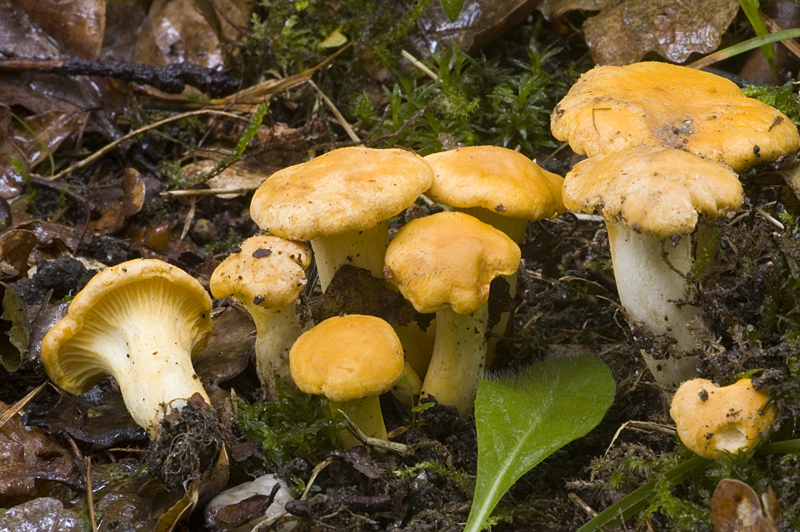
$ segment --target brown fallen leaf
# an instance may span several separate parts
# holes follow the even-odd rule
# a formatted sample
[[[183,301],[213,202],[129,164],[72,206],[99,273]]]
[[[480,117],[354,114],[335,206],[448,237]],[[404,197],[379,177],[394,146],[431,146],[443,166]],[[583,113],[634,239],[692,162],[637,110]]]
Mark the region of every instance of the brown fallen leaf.
[[[19,6],[33,18],[41,28],[45,30],[60,46],[61,50],[68,55],[75,55],[89,59],[99,59],[103,41],[106,13],[105,2],[101,0],[16,0]]]
[[[90,225],[96,234],[109,234],[123,227],[126,219],[140,211],[143,207],[146,191],[146,186],[139,172],[131,168],[126,168],[122,187],[114,187],[100,188],[96,191],[92,200],[92,210],[100,213],[100,218],[90,221]]]
[[[780,512],[772,490],[763,496],[767,513],[762,513],[762,508],[758,496],[754,490],[745,483],[734,479],[724,479],[718,483],[710,503],[715,532],[777,532],[778,528],[775,522]]]
[[[0,530],[11,531],[40,532],[82,532],[81,520],[71,511],[65,509],[61,501],[47,497],[41,497],[13,507],[0,516]]]
[[[539,8],[547,18],[556,17],[570,10],[600,10],[599,14],[585,21],[583,27],[586,41],[595,63],[601,65],[622,65],[638,62],[647,52],[655,52],[670,61],[677,63],[685,62],[692,53],[708,53],[717,49],[722,35],[733,20],[739,8],[738,0],[698,0],[689,2],[680,0],[547,0]]]
[[[58,498],[66,497],[70,492],[67,486],[79,487],[80,483],[79,471],[69,452],[38,428],[23,426],[19,416],[13,416],[0,429],[0,506],[9,507],[35,498],[52,496]],[[0,413],[4,412],[10,407],[0,401]]]
[[[49,37],[17,3],[12,0],[0,0],[0,57],[11,59],[23,59],[54,60],[60,57],[59,50]]]

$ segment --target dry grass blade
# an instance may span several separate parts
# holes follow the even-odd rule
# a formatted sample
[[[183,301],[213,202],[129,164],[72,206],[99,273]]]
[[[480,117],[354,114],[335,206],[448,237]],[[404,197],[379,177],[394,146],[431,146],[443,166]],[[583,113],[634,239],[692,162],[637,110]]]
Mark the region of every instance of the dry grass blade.
[[[22,399],[6,410],[0,418],[0,427],[4,426],[12,417],[16,414],[40,392],[47,383],[46,381],[30,392]]]
[[[86,480],[87,502],[90,520],[93,532],[98,532],[94,509],[93,494],[91,472],[91,455],[86,458],[87,465],[86,474]]]
[[[346,132],[352,141],[356,143],[360,143],[360,139],[356,134],[348,122],[335,105],[313,81],[309,79],[308,82],[316,91],[336,117],[339,123]]]

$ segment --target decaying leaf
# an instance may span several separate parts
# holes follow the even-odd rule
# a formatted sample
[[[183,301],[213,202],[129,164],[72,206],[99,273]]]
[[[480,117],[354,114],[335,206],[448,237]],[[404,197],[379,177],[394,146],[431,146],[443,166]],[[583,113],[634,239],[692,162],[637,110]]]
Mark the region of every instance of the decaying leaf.
[[[82,532],[80,519],[72,512],[65,509],[61,501],[47,497],[41,497],[13,507],[0,516],[0,530],[7,531],[46,532]]]
[[[31,327],[26,306],[12,288],[5,283],[0,283],[0,291],[3,295],[2,302],[3,311],[0,317],[0,363],[8,372],[15,372],[21,364],[28,345]]]
[[[718,483],[710,503],[715,532],[778,532],[776,521],[779,513],[779,507],[771,490],[763,496],[766,513],[763,513],[759,498],[755,491],[746,483],[733,479],[724,479]]]
[[[214,177],[206,181],[207,185],[212,189],[254,190],[270,175],[274,172],[277,168],[265,167],[252,161],[240,161],[226,168]],[[188,164],[181,169],[185,180],[192,182],[205,176],[217,166],[217,161],[207,159]],[[228,199],[240,196],[243,192],[228,194],[219,194],[220,198]]]
[[[59,496],[63,497],[68,491],[67,486],[79,487],[79,473],[70,453],[38,428],[23,426],[19,416],[12,416],[0,429],[0,506],[9,507],[38,497]],[[5,412],[9,407],[0,401],[0,411]]]
[[[97,234],[108,234],[121,228],[127,218],[139,212],[143,207],[146,191],[146,186],[139,172],[131,168],[126,168],[123,187],[101,188],[97,191],[93,199],[93,210],[100,211],[100,218],[92,221],[90,225]]]
[[[48,60],[57,59],[60,55],[56,46],[42,30],[14,0],[0,0],[0,57],[16,59],[27,59]]]
[[[719,46],[721,37],[735,16],[739,8],[738,0],[701,0],[689,2],[678,0],[549,0],[539,8],[548,17],[560,15],[569,10],[602,10],[599,14],[587,20],[583,26],[585,37],[595,63],[602,65],[623,65],[636,62],[649,52],[655,52],[672,62],[680,63],[686,61],[692,53],[707,53],[715,50]]]
[[[17,279],[26,275],[29,269],[28,258],[36,243],[36,236],[30,231],[19,229],[11,229],[0,235],[0,279],[7,280],[12,280]]]
[[[105,21],[105,2],[101,0],[15,0],[59,45],[66,55],[75,55],[89,59],[99,59],[103,40]]]

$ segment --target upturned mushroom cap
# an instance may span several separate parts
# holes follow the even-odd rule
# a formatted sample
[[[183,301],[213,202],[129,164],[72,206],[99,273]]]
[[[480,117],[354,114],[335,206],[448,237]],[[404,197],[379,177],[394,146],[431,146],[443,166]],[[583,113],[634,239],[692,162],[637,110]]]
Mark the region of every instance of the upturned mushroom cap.
[[[488,300],[491,281],[498,276],[508,276],[517,272],[521,256],[519,246],[502,232],[466,214],[455,212],[443,212],[413,220],[400,229],[388,247],[386,256],[385,277],[399,288],[401,292],[420,313],[436,312],[449,306],[458,313],[463,314],[474,312]]]
[[[699,455],[708,458],[715,458],[718,450],[733,452],[750,448],[757,443],[760,434],[764,432],[775,419],[777,414],[775,407],[769,404],[769,397],[765,392],[754,390],[750,379],[743,379],[729,386],[721,387],[705,379],[693,379],[683,383],[674,396],[669,413],[676,424],[678,434],[682,442],[690,449]]]
[[[426,194],[435,201],[458,208],[481,207],[505,216],[529,220],[537,220],[554,217],[565,212],[561,197],[562,177],[547,171],[522,154],[506,148],[491,146],[472,146],[432,154],[425,157],[435,173],[433,182]]]
[[[662,238],[693,232],[700,213],[712,219],[741,206],[743,199],[742,187],[736,174],[727,167],[680,150],[649,147],[636,147],[615,153],[589,158],[575,165],[565,178],[563,193],[566,207],[576,212],[590,213],[599,212],[607,222],[619,221],[638,232]]]
[[[746,97],[734,83],[722,77],[690,68],[659,62],[642,62],[621,67],[613,66],[596,67],[583,75],[556,107],[551,118],[551,130],[557,139],[568,142],[575,152],[593,157],[641,145],[677,148],[726,164],[738,172],[760,161],[773,161],[800,148],[800,136],[794,124],[781,112],[759,101]]]
[[[423,158],[409,151],[398,149],[373,149],[361,147],[349,147],[331,151],[308,162],[289,167],[275,173],[258,188],[252,199],[250,214],[255,223],[272,234],[292,240],[311,240],[318,237],[368,229],[398,214],[416,201],[417,197],[430,187],[433,175],[429,165]]]
[[[118,364],[130,367],[136,363],[129,355],[128,346],[119,330],[125,326],[139,330],[142,335],[163,329],[174,332],[174,342],[186,347],[193,358],[201,353],[212,331],[211,314],[211,298],[200,283],[179,268],[158,260],[140,259],[113,266],[97,274],[71,301],[67,316],[57,323],[46,335],[41,345],[41,359],[47,373],[56,385],[73,394],[83,394],[106,375],[119,372]]]
[[[245,240],[239,247],[239,251],[231,254],[215,269],[210,280],[210,289],[215,298],[219,299],[230,296],[249,301],[255,305],[267,308],[284,308],[296,300],[306,283],[305,272],[311,262],[311,251],[305,244],[289,241],[275,236],[259,235]]]
[[[401,377],[404,365],[403,348],[391,325],[377,317],[360,315],[349,315],[326,319],[310,330],[302,334],[291,348],[290,355],[291,374],[299,389],[312,395],[324,395],[334,402],[344,402],[362,398],[376,396],[391,390]]]

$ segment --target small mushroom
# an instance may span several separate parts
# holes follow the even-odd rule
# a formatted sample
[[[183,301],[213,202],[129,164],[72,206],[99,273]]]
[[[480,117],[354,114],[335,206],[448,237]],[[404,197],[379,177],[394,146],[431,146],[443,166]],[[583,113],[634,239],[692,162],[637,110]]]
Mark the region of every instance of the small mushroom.
[[[510,276],[517,272],[520,259],[520,249],[505,233],[467,214],[456,212],[443,212],[413,220],[400,229],[390,244],[386,256],[386,279],[395,285],[420,313],[436,313],[436,334],[432,358],[423,382],[422,394],[433,396],[439,403],[455,406],[463,417],[471,411],[478,383],[484,369],[487,345],[486,337],[490,283],[496,276]]]
[[[341,410],[369,437],[387,440],[387,434],[380,407],[379,395],[391,390],[401,378],[404,365],[402,344],[390,324],[376,317],[359,315],[328,318],[301,335],[292,347],[290,353],[290,363],[292,376],[300,391],[315,395],[325,395],[331,402],[331,409],[334,415]],[[346,448],[360,443],[345,430],[341,437]]]
[[[289,241],[275,236],[259,235],[247,239],[216,268],[210,280],[211,293],[217,298],[231,296],[243,302],[249,310],[256,327],[256,359],[258,375],[268,398],[277,399],[275,376],[276,372],[286,386],[293,387],[289,365],[289,350],[298,336],[310,326],[311,322],[304,317],[298,298],[306,283],[305,271],[311,263],[311,251],[305,244]]]
[[[673,388],[694,375],[696,359],[688,354],[701,347],[702,327],[699,309],[686,303],[687,285],[684,275],[690,271],[693,261],[691,235],[702,216],[712,219],[739,207],[743,200],[743,190],[737,175],[727,167],[680,150],[648,147],[638,147],[587,159],[575,165],[565,178],[563,193],[565,205],[572,211],[587,213],[599,212],[606,222],[615,277],[621,303],[631,318],[656,335],[669,334],[676,342],[668,359],[656,361],[647,353],[645,359],[659,384]]]
[[[433,172],[423,158],[409,151],[398,149],[373,149],[361,147],[349,147],[331,151],[310,161],[283,169],[270,176],[255,192],[251,204],[251,217],[258,226],[274,235],[297,241],[310,241],[315,257],[321,287],[324,292],[337,269],[344,263],[367,269],[377,278],[383,278],[383,261],[388,241],[388,220],[414,203],[420,194],[429,188]]]
[[[41,348],[41,359],[47,374],[56,385],[72,394],[81,395],[106,375],[114,376],[119,386],[125,403],[133,419],[150,433],[151,439],[157,439],[163,419],[168,412],[181,410],[196,393],[209,405],[209,399],[192,365],[192,359],[203,351],[212,329],[210,297],[200,283],[179,268],[158,260],[141,259],[122,263],[98,273],[71,301],[67,315],[45,335]]]
[[[729,386],[719,387],[710,381],[703,379],[692,379],[683,383],[674,395],[669,413],[676,424],[678,435],[683,443],[698,455],[708,458],[716,458],[719,451],[724,451],[732,453],[749,449],[765,437],[767,429],[776,418],[777,413],[766,392],[754,390],[750,379],[745,378]]]

